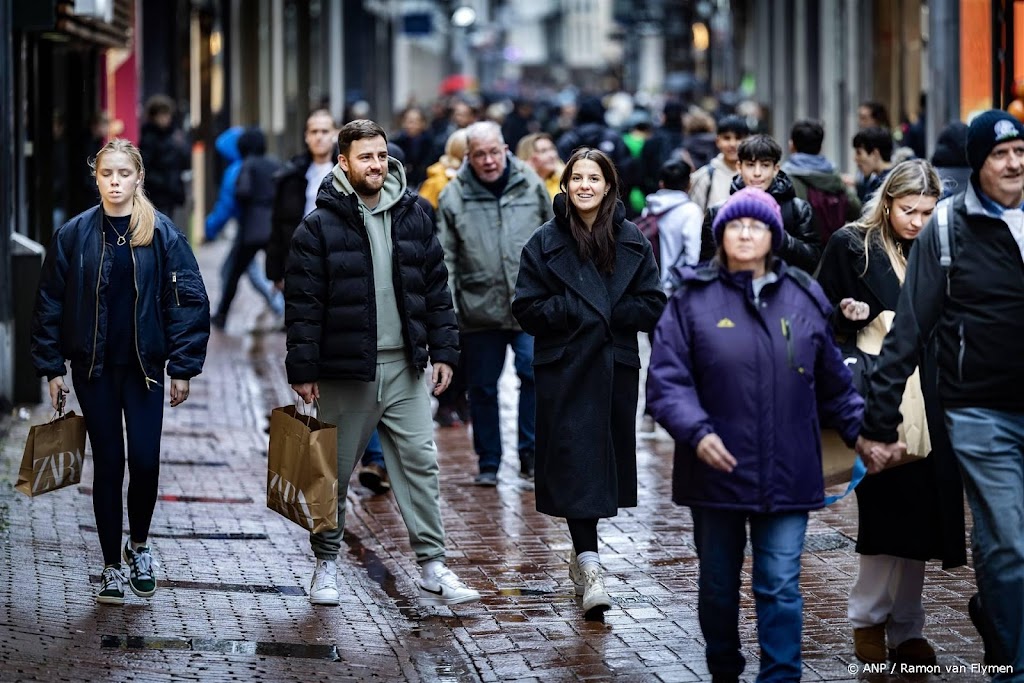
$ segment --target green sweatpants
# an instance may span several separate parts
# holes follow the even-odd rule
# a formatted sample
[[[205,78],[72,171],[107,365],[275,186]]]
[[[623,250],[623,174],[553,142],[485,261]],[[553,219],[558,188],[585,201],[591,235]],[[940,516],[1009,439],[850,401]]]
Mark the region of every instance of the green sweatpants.
[[[349,478],[374,429],[378,428],[385,462],[394,495],[407,528],[411,546],[419,563],[445,559],[445,539],[440,507],[438,466],[429,395],[420,370],[412,367],[402,353],[401,359],[388,362],[387,356],[381,357],[376,369],[376,380],[372,382],[327,380],[319,382],[321,419],[338,427],[339,508],[337,529],[310,535],[312,549],[317,559],[335,559],[339,553],[345,525],[346,500]]]

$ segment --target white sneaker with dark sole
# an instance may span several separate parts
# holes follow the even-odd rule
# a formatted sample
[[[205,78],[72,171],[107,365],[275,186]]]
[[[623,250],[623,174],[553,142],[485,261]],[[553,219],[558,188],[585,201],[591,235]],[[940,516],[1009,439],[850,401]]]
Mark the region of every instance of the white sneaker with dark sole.
[[[479,592],[467,586],[447,567],[442,567],[431,577],[432,581],[421,579],[416,582],[418,590],[420,604],[426,606],[442,606],[467,603],[478,601],[481,597]]]
[[[335,560],[318,559],[311,582],[309,596],[310,602],[315,605],[336,606],[340,604],[340,597],[337,582],[337,565]]]

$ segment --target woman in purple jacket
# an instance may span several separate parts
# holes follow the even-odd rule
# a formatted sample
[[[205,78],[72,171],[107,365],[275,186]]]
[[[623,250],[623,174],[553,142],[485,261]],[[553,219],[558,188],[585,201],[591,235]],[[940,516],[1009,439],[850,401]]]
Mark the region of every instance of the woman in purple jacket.
[[[647,386],[649,410],[676,440],[673,501],[691,508],[700,567],[698,613],[706,644],[706,659],[714,681],[737,681],[744,668],[738,629],[740,576],[749,521],[761,664],[758,681],[798,681],[801,676],[802,599],[799,588],[800,559],[809,511],[824,505],[819,420],[836,428],[851,448],[857,439],[863,406],[830,331],[831,305],[812,277],[772,256],[783,241],[782,213],[773,198],[761,190],[748,187],[735,193],[718,213],[712,228],[719,248],[715,259],[701,268],[682,270],[682,283],[656,327]]]

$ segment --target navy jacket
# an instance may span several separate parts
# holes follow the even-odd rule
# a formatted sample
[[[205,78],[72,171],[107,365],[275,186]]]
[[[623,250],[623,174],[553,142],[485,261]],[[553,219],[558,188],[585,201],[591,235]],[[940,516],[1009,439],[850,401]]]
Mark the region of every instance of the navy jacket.
[[[107,320],[106,293],[112,259],[104,244],[101,222],[103,214],[99,205],[74,217],[55,233],[43,265],[32,325],[32,359],[38,374],[51,379],[65,374],[65,360],[69,359],[77,369],[92,378],[100,377],[104,366]],[[201,372],[205,358],[210,326],[209,300],[195,257],[186,239],[166,216],[158,212],[151,246],[131,248],[135,264],[136,308],[135,312],[136,346],[139,363],[149,385],[161,386],[165,367],[172,379],[190,379]]]
[[[730,273],[715,264],[684,270],[682,285],[670,301],[656,329],[647,386],[648,409],[676,440],[673,499],[678,504],[765,513],[814,509],[824,505],[819,420],[835,428],[851,447],[857,438],[863,405],[832,336],[830,321],[832,308],[818,284],[805,273],[778,260],[775,269],[779,281],[765,285],[755,304],[749,272]],[[699,440],[711,433],[717,434],[738,462],[731,474],[712,469],[695,455]]]

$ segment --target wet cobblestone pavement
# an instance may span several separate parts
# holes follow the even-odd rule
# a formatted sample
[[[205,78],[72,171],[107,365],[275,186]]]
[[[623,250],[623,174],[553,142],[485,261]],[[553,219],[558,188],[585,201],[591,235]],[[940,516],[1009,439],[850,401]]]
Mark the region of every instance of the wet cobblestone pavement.
[[[92,467],[87,457],[82,485],[29,500],[12,489],[30,422],[3,418],[0,431],[0,681],[579,681],[602,680],[683,682],[709,680],[696,612],[697,566],[688,511],[670,504],[671,443],[663,440],[639,441],[640,505],[598,525],[608,588],[616,603],[603,622],[585,622],[566,572],[570,542],[563,522],[535,512],[532,485],[519,479],[514,444],[514,376],[506,371],[503,405],[507,455],[497,489],[470,486],[477,467],[466,428],[437,429],[450,567],[485,596],[480,604],[424,609],[414,603],[416,570],[402,519],[391,495],[374,496],[355,482],[350,490],[346,549],[339,561],[340,607],[312,607],[306,595],[313,564],[305,532],[265,508],[266,420],[270,408],[292,401],[283,366],[284,339],[247,283],[241,286],[225,333],[213,333],[205,372],[192,383],[191,398],[179,408],[166,410],[160,494],[151,534],[161,587],[150,601],[128,594],[123,608],[94,603],[101,565],[91,505]],[[867,674],[854,658],[845,600],[856,569],[856,510],[853,496],[812,515],[803,563],[804,625],[804,681],[980,681],[981,643],[967,615],[967,600],[974,591],[971,570],[944,571],[930,563],[926,581],[927,637],[938,650],[939,671],[933,675]],[[744,681],[754,681],[758,664],[755,617],[746,573],[740,629],[748,662]],[[219,297],[218,267],[225,245],[202,247],[199,256],[214,303]],[[46,405],[32,409],[32,423],[48,419]],[[73,391],[69,407],[79,410]]]

